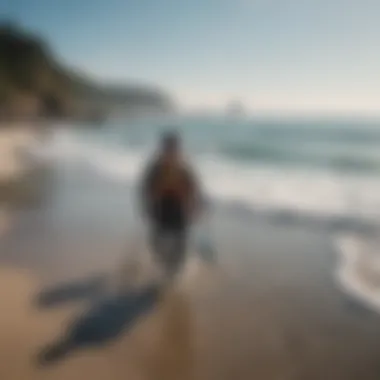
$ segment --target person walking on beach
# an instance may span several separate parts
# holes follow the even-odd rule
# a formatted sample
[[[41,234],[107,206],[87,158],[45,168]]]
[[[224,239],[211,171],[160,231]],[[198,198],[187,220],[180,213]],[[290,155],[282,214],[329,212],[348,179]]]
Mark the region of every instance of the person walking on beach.
[[[148,167],[143,175],[140,193],[142,211],[150,230],[150,242],[154,253],[167,271],[169,275],[174,275],[179,269],[184,260],[186,252],[189,228],[201,211],[201,194],[199,183],[190,166],[183,158],[180,136],[173,132],[167,132],[161,138],[158,155]],[[170,250],[166,248],[167,237],[171,243]]]

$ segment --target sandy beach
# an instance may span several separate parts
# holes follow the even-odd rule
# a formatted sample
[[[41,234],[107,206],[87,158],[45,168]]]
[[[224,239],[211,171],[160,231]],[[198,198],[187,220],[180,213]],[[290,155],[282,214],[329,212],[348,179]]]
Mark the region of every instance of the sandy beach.
[[[0,380],[380,380],[380,0],[357,1],[333,0],[114,1],[0,0]],[[187,252],[166,252],[166,227],[180,228],[190,220],[195,223],[173,243],[181,251],[184,237],[189,239]],[[174,266],[184,257],[180,271]]]
[[[85,174],[78,169],[65,176],[60,173],[51,182],[50,196],[37,206],[17,210],[11,228],[4,230],[0,242],[0,370],[0,379],[144,379],[270,379],[378,379],[380,375],[379,357],[380,347],[380,316],[349,298],[339,287],[335,278],[337,251],[329,235],[300,226],[272,225],[238,213],[234,214],[218,208],[213,215],[212,230],[219,261],[214,265],[206,264],[191,248],[187,263],[176,284],[160,293],[146,271],[146,280],[131,292],[115,293],[115,279],[120,277],[121,269],[136,246],[136,225],[124,185],[111,184],[92,174]]]

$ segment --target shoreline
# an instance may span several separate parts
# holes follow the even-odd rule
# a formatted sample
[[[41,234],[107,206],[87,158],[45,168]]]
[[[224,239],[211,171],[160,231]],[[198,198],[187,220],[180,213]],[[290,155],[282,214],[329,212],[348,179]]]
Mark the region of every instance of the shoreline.
[[[60,246],[52,250],[57,240],[47,232],[56,230],[46,225],[34,226],[33,234],[41,234],[50,240],[41,245],[25,230],[21,230],[11,238],[19,255],[6,263],[1,259],[0,282],[3,290],[1,297],[5,310],[0,318],[0,335],[7,337],[0,342],[0,357],[8,364],[0,369],[3,378],[39,378],[44,371],[49,379],[59,379],[61,375],[73,378],[88,375],[93,379],[106,379],[111,375],[107,362],[111,360],[113,378],[120,379],[129,376],[150,380],[158,376],[152,367],[159,368],[165,379],[220,379],[221,372],[240,379],[262,376],[270,380],[285,375],[297,380],[306,378],[325,379],[327,375],[337,380],[356,379],[358,374],[365,380],[378,379],[377,352],[380,347],[380,316],[372,314],[360,314],[348,309],[341,291],[336,284],[330,256],[334,254],[333,247],[320,233],[253,222],[249,224],[234,216],[216,221],[213,232],[218,251],[218,262],[216,267],[206,265],[198,260],[193,252],[177,285],[143,317],[139,317],[130,329],[108,343],[100,343],[96,350],[84,347],[60,360],[49,369],[37,366],[33,359],[42,349],[70,331],[72,323],[85,317],[83,313],[94,303],[91,296],[67,301],[47,309],[37,307],[36,300],[44,293],[68,286],[90,290],[102,285],[102,279],[114,280],[112,274],[120,268],[115,230],[99,236],[83,229],[83,240],[68,244],[68,240],[76,239],[72,232],[61,235]],[[107,235],[114,235],[104,244],[99,244]],[[131,236],[118,239],[131,242]],[[35,255],[42,247],[47,251]],[[18,240],[24,235],[24,245]],[[26,364],[18,367],[18,361]]]
[[[203,263],[192,248],[186,268],[174,286],[157,299],[150,292],[144,293],[151,271],[147,269],[147,283],[137,288],[139,310],[136,315],[122,315],[133,298],[119,298],[109,294],[104,283],[113,285],[119,278],[121,267],[132,257],[139,231],[125,184],[113,182],[87,171],[69,172],[64,167],[62,173],[57,172],[46,192],[50,200],[33,207],[24,209],[16,214],[17,222],[0,240],[0,297],[4,312],[0,316],[0,364],[0,377],[6,379],[78,379],[89,376],[93,380],[133,378],[147,380],[155,379],[172,380],[188,379],[207,380],[258,378],[273,380],[283,377],[295,380],[331,378],[335,380],[375,380],[379,379],[378,353],[380,349],[380,316],[374,313],[359,314],[348,307],[335,275],[337,251],[331,234],[312,227],[286,223],[272,223],[243,212],[232,212],[227,208],[216,206],[211,223],[211,236],[218,253],[216,266]],[[85,341],[49,367],[37,366],[35,359],[43,349],[73,334],[73,326],[85,328],[84,340],[92,338],[96,344]],[[119,313],[130,322],[120,330],[108,318]],[[105,332],[111,326],[117,333],[109,340],[103,339]],[[41,298],[51,305],[40,306]],[[99,313],[105,310],[106,314],[100,318]]]
[[[379,256],[378,252],[373,253],[375,248],[374,244],[377,243],[377,250],[379,246],[378,242],[372,241],[359,236],[343,236],[336,239],[337,252],[340,257],[340,265],[336,271],[336,276],[344,292],[348,293],[352,297],[377,313],[380,313],[380,277]]]
[[[112,225],[115,231],[111,236],[106,238],[107,244],[114,245],[111,239],[116,239],[122,246],[123,232],[123,225],[127,229],[136,224],[131,197],[132,186],[110,180],[84,168],[76,170],[71,169],[71,175],[62,182],[56,183],[54,190],[48,188],[46,194],[59,192],[60,212],[54,211],[54,203],[52,214],[52,226],[56,226],[54,231],[50,232],[53,236],[68,228],[72,223],[80,228],[81,223],[89,222],[98,233],[103,234],[96,225],[96,217],[107,217],[109,225],[106,230]],[[307,233],[311,232],[319,234],[327,240],[331,240],[336,249],[334,254],[341,263],[339,267],[333,268],[338,284],[344,292],[366,304],[368,303],[368,294],[363,294],[363,289],[359,290],[355,284],[357,280],[352,273],[352,259],[348,258],[348,264],[346,264],[346,256],[354,255],[342,248],[339,243],[342,236],[352,236],[365,242],[367,239],[372,240],[376,231],[375,226],[365,221],[341,217],[328,218],[313,216],[290,210],[268,210],[254,209],[238,202],[225,202],[214,200],[212,206],[214,215],[212,218],[214,223],[220,219],[231,218],[240,223],[256,224],[265,226],[269,229],[278,227],[285,230],[299,230]],[[0,217],[0,239],[2,226],[5,234],[12,228],[11,223],[16,224],[19,219],[22,225],[25,221],[22,210],[26,206],[16,200],[14,208],[22,213],[12,212],[12,206],[8,211],[4,210]],[[37,206],[36,215],[40,215],[39,207],[46,208],[43,204],[39,205],[32,200],[32,209],[27,206],[29,218],[33,220],[33,209]],[[75,189],[77,180],[82,183],[80,193]],[[126,239],[132,238],[130,234],[125,234]],[[82,221],[75,220],[75,213]],[[94,213],[92,218],[90,213],[86,217],[87,212]],[[54,221],[54,213],[57,217],[57,221]],[[141,226],[136,229],[142,231]],[[84,230],[84,234],[90,233]],[[47,177],[52,175],[48,172]],[[133,226],[132,230],[137,231]],[[90,195],[86,195],[88,191]]]

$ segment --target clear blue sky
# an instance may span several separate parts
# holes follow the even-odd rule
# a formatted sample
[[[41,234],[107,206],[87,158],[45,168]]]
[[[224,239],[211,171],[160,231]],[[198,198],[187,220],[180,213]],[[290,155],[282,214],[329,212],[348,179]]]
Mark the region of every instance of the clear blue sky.
[[[0,0],[0,13],[2,17],[9,17],[45,36],[56,51],[65,61],[105,79],[122,80],[130,79],[162,85],[178,96],[179,101],[187,107],[201,106],[222,107],[230,98],[240,98],[253,110],[270,110],[298,112],[359,112],[365,114],[380,113],[380,0],[105,0]]]

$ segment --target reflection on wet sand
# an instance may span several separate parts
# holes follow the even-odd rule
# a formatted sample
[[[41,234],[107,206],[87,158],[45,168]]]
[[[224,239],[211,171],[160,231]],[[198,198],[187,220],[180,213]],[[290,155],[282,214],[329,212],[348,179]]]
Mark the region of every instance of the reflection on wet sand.
[[[194,368],[193,355],[193,351],[192,316],[189,301],[186,295],[178,292],[173,292],[165,297],[160,313],[160,317],[158,329],[158,338],[154,345],[154,351],[147,366],[148,372],[146,378],[149,379],[162,380],[181,379],[186,380],[194,378],[193,373]]]

